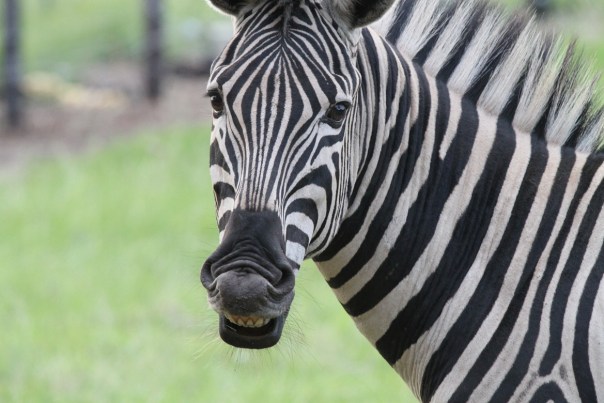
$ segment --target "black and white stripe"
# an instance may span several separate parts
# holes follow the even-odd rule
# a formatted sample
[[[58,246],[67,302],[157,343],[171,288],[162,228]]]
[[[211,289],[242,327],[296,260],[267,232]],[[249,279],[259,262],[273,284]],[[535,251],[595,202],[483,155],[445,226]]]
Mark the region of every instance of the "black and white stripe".
[[[340,301],[366,337],[423,401],[604,401],[604,292],[604,156],[596,151],[604,132],[604,112],[593,104],[594,87],[570,51],[560,41],[542,34],[531,20],[509,20],[501,12],[474,0],[449,3],[415,0],[399,0],[372,28],[358,28],[386,12],[388,2],[276,1],[251,2],[235,12],[218,0],[218,7],[237,16],[235,37],[214,64],[209,90],[221,93],[227,109],[214,120],[211,169],[221,232],[234,209],[277,211],[282,222],[288,258],[298,264],[306,257],[313,258]],[[342,127],[326,120],[326,111],[341,101],[351,105]]]

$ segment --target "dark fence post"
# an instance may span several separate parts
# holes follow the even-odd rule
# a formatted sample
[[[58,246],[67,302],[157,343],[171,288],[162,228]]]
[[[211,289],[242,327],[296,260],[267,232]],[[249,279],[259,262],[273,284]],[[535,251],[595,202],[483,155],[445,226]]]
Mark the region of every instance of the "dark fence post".
[[[146,75],[145,79],[146,93],[147,99],[156,100],[161,96],[163,67],[162,48],[162,24],[162,7],[161,0],[145,0],[145,20],[146,34],[145,55]]]
[[[19,0],[5,0],[5,8],[4,12],[5,22],[4,61],[4,69],[5,95],[7,107],[7,115],[8,123],[11,128],[15,128],[19,127],[22,121],[22,117],[23,95],[21,87],[21,81],[20,40],[19,30],[20,26],[20,17]]]
[[[537,16],[543,17],[552,12],[554,8],[554,3],[550,0],[528,0],[528,5],[530,9],[534,10]]]

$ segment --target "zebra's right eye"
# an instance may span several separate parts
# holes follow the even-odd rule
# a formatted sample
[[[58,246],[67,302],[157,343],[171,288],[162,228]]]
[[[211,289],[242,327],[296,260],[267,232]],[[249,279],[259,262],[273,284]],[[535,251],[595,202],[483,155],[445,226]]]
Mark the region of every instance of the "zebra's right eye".
[[[340,127],[346,117],[350,104],[346,102],[340,102],[331,106],[328,110],[325,116],[324,120],[329,123],[334,127]]]
[[[211,104],[215,117],[217,117],[221,115],[224,111],[224,103],[221,95],[217,92],[211,92],[208,94],[210,99]]]

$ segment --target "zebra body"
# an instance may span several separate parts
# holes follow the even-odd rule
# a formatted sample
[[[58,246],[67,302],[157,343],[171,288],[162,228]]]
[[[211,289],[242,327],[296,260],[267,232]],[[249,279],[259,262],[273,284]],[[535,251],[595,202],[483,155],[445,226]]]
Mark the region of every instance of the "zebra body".
[[[389,9],[389,1],[355,7],[352,2],[260,1],[239,9],[230,1],[213,1],[218,8],[238,16],[236,36],[214,65],[209,87],[229,109],[216,111],[212,145],[212,170],[222,245],[203,267],[202,281],[216,310],[227,317],[274,317],[278,309],[248,308],[238,302],[251,294],[229,302],[230,289],[219,285],[223,273],[235,271],[265,273],[255,266],[280,267],[282,273],[295,272],[303,258],[312,258],[362,333],[423,401],[455,401],[604,400],[604,389],[597,380],[604,379],[604,292],[601,280],[604,273],[604,156],[593,151],[602,129],[601,111],[589,114],[590,90],[560,89],[559,81],[566,73],[544,41],[532,48],[526,42],[533,33],[530,23],[512,31],[498,15],[469,0],[461,3],[461,11],[436,11],[436,5],[406,0]],[[245,212],[274,212],[262,225],[280,227],[280,251],[267,253],[266,243],[256,247],[242,232],[263,238]],[[373,30],[360,27],[385,14]],[[520,60],[518,55],[533,49],[539,56]],[[241,273],[236,280],[222,281],[242,289]],[[294,291],[288,275],[284,295]],[[339,105],[349,109],[340,123]],[[281,274],[270,284],[280,290]],[[548,66],[555,73],[536,74]]]

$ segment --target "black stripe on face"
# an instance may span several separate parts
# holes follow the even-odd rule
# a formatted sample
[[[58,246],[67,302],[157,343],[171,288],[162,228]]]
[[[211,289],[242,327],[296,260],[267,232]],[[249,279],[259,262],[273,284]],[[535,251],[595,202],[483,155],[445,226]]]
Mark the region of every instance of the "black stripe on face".
[[[292,190],[293,193],[309,185],[314,185],[325,190],[325,199],[322,203],[329,209],[335,208],[334,204],[332,188],[332,183],[334,179],[331,172],[324,164],[301,179]],[[315,233],[321,233],[326,225],[328,225],[327,220],[323,220],[320,227],[315,229]],[[313,216],[315,211],[317,211],[317,200],[302,199],[307,200],[315,206],[312,212]],[[313,220],[316,226],[317,222],[318,221]],[[308,211],[302,211],[306,214]],[[292,207],[290,206],[289,212]],[[318,217],[318,211],[317,213],[317,219]]]
[[[296,243],[306,248],[309,244],[310,240],[308,236],[302,231],[297,227],[293,225],[288,225],[286,229],[286,238],[288,241]]]
[[[216,182],[213,186],[214,191],[216,195],[219,200],[222,200],[226,198],[234,198],[235,196],[235,191],[232,186],[226,183],[222,182]]]
[[[309,199],[301,198],[293,201],[288,207],[286,211],[286,216],[296,212],[302,213],[311,219],[315,228],[318,221],[319,215],[316,204],[313,200]]]
[[[219,231],[222,232],[225,230],[228,223],[232,214],[232,211],[228,211],[224,213],[224,214],[219,220],[218,225]]]
[[[210,165],[214,165],[218,166],[223,169],[226,173],[230,173],[230,169],[224,156],[220,149],[219,145],[218,140],[214,139],[211,144],[210,149]],[[223,135],[221,130],[219,136]]]

